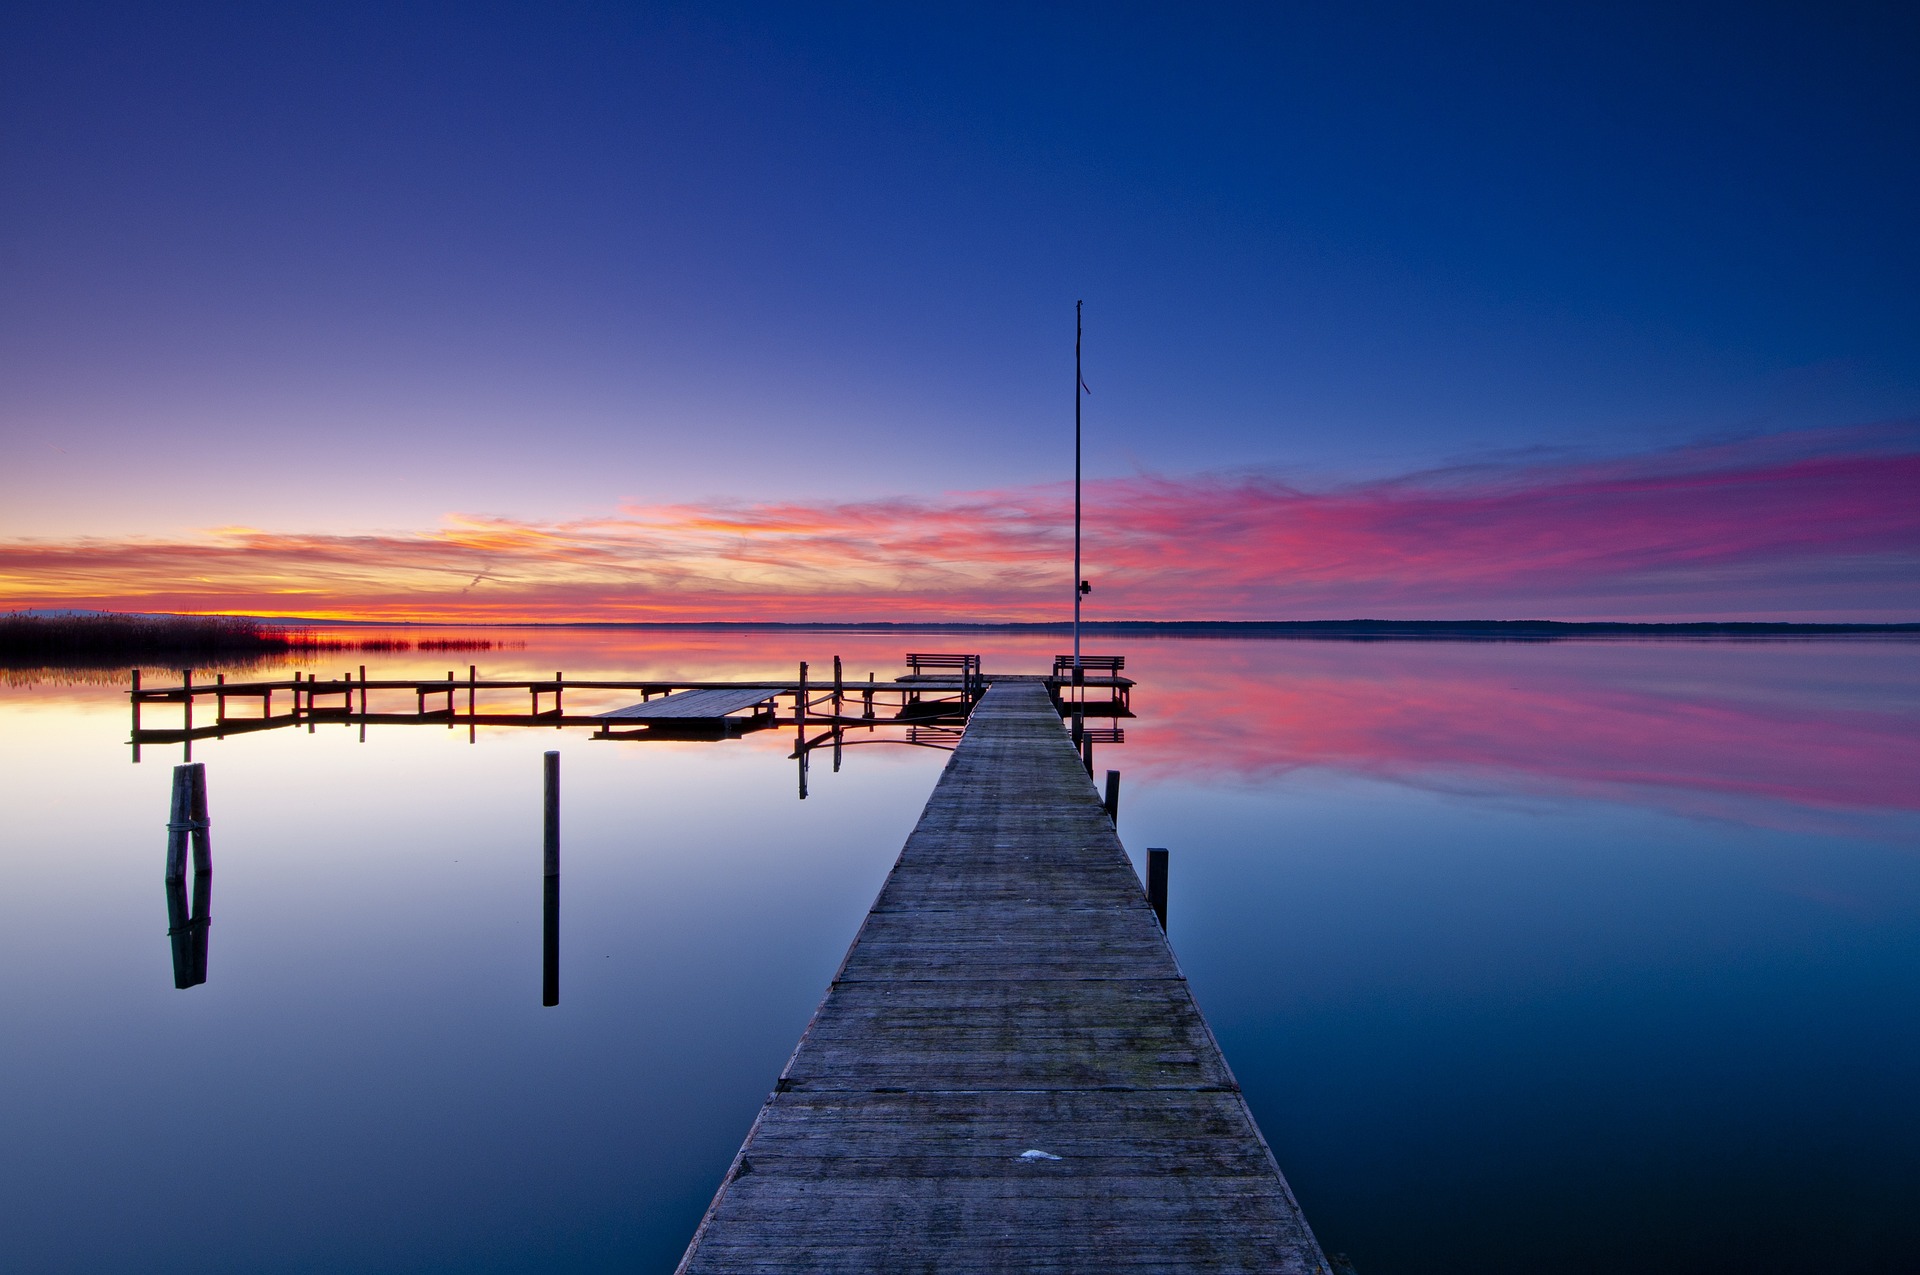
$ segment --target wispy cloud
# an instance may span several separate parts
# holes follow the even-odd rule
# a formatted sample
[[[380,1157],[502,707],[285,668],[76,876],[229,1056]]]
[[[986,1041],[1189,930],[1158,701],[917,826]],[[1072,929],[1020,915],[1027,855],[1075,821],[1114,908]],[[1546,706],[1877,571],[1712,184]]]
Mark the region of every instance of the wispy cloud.
[[[1088,490],[1087,552],[1094,616],[1124,618],[1503,616],[1914,618],[1920,602],[1920,423],[1779,436],[1604,461],[1484,463],[1325,490],[1306,490],[1261,472],[1097,481]],[[940,496],[849,502],[643,506],[552,524],[466,513],[420,531],[321,535],[222,527],[193,538],[0,541],[0,596],[13,604],[454,619],[793,619],[1056,618],[1067,594],[1071,491],[1058,485]]]

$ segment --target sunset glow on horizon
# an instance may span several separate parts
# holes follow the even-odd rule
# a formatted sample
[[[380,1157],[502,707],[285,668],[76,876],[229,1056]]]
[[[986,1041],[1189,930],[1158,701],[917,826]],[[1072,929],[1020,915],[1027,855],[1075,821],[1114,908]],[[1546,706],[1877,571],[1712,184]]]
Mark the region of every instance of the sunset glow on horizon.
[[[1101,479],[1087,490],[1089,619],[1507,618],[1905,620],[1920,610],[1920,428],[1904,425],[1752,440],[1607,461],[1490,465],[1310,492],[1258,473]],[[470,513],[450,515],[436,528],[359,534],[304,534],[229,526],[193,537],[0,541],[0,602],[16,608],[86,608],[421,622],[1043,620],[1062,618],[1071,527],[1070,490],[1056,485],[845,503],[746,503],[635,507],[553,524]]]

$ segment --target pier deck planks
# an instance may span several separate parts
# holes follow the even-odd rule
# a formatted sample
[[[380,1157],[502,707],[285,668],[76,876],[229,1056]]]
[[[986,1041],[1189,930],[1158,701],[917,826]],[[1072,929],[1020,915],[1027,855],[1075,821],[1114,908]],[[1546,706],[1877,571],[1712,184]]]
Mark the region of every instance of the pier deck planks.
[[[720,718],[734,712],[761,704],[771,698],[772,692],[759,687],[682,690],[637,704],[595,715],[602,719],[625,720],[704,720]]]
[[[1325,1272],[1323,1258],[1190,993],[1042,683],[999,680],[986,693],[814,1019],[753,1127],[681,1263],[681,1272]],[[1031,1149],[1060,1159],[1022,1159]]]

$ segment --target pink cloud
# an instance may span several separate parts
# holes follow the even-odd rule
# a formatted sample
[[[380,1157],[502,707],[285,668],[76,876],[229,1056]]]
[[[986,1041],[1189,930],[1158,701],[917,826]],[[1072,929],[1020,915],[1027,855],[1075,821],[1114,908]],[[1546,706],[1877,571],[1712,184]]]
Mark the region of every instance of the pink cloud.
[[[1088,489],[1087,557],[1095,618],[1505,617],[1915,619],[1920,604],[1920,425],[1773,437],[1601,462],[1492,463],[1314,491],[1262,474],[1143,476],[1094,482]],[[637,507],[553,524],[462,513],[429,530],[325,536],[231,528],[178,539],[0,541],[0,597],[12,604],[456,619],[1058,619],[1066,598],[1070,492],[1051,486],[880,501]]]

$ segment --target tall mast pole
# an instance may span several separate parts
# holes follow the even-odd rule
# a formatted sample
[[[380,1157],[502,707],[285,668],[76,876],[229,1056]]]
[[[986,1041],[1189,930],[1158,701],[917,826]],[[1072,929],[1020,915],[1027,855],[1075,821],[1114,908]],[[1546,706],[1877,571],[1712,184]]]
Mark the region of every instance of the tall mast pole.
[[[1075,385],[1074,518],[1073,621],[1073,651],[1076,686],[1081,680],[1081,648],[1080,635],[1082,595],[1081,524],[1082,519],[1081,402],[1083,381],[1081,371],[1082,301],[1076,301]]]

